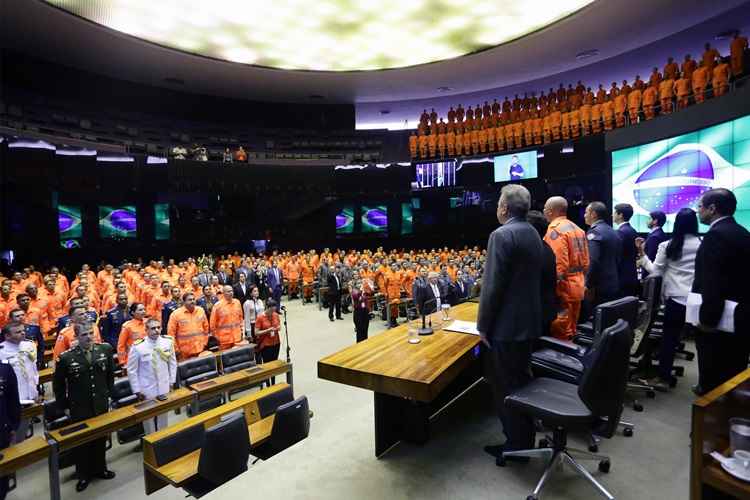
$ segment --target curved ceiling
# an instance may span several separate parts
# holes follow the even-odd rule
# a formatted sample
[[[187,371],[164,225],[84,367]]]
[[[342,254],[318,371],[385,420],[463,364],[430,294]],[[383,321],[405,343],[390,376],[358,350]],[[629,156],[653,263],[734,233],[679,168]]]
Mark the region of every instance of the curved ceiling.
[[[453,59],[419,66],[378,71],[328,72],[272,69],[197,56],[138,39],[68,13],[39,0],[3,0],[0,4],[0,34],[3,46],[40,58],[124,80],[196,93],[266,101],[308,102],[315,96],[316,102],[355,103],[358,109],[368,109],[373,118],[385,106],[394,111],[386,120],[413,119],[411,111],[397,118],[396,110],[428,106],[435,102],[459,102],[466,96],[487,95],[492,88],[495,98],[502,94],[496,89],[523,90],[523,85],[602,66],[611,75],[614,61],[626,59],[628,64],[646,69],[656,62],[652,56],[635,62],[628,55],[721,15],[725,26],[737,28],[748,20],[748,16],[734,15],[739,9],[746,14],[750,6],[748,0],[723,0],[719,2],[704,0],[596,0],[576,13],[537,31],[497,47]],[[597,52],[584,60],[575,56],[593,50]],[[546,84],[531,89],[546,88]]]
[[[228,61],[280,69],[328,71],[350,71],[400,68],[450,59],[496,46],[542,28],[582,8],[594,0],[450,0],[315,0],[278,0],[271,2],[260,0],[111,0],[44,0],[50,4],[105,27],[163,46],[195,54]]]

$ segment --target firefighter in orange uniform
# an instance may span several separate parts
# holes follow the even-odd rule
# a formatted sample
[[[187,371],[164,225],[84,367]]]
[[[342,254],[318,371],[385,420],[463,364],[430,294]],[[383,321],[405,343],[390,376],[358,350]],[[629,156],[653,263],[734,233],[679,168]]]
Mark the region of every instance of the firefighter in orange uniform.
[[[552,138],[553,141],[557,141],[560,140],[561,130],[560,131],[561,123],[561,113],[557,107],[557,104],[553,109],[550,114],[550,123]]]
[[[488,135],[486,129],[480,129],[477,134],[478,136],[479,152],[483,153],[487,153],[488,141]]]
[[[183,297],[183,305],[174,311],[170,316],[167,329],[169,335],[175,340],[179,359],[183,360],[198,356],[205,348],[208,342],[209,332],[209,324],[204,311],[202,307],[196,307],[194,294],[188,292]]]
[[[614,104],[611,98],[608,95],[601,107],[601,113],[605,131],[609,131],[613,129],[614,115]]]
[[[420,158],[423,159],[427,158],[428,150],[428,140],[426,135],[420,135],[418,138],[419,146]]]
[[[156,320],[161,323],[162,317],[162,311],[165,304],[173,299],[170,289],[172,287],[168,281],[163,281],[161,284],[161,293],[152,296],[146,308],[146,313],[148,317]]]
[[[441,158],[445,158],[446,148],[446,134],[444,133],[439,133],[437,137],[438,151]]]
[[[410,155],[412,159],[416,158],[417,157],[418,145],[418,139],[416,133],[417,132],[412,132],[409,138],[409,143]]]
[[[594,102],[591,107],[591,128],[592,134],[598,134],[601,130],[601,103],[598,98]]]
[[[589,264],[588,244],[585,232],[566,217],[568,205],[565,198],[557,196],[547,200],[543,211],[550,223],[544,239],[552,249],[556,257],[557,286],[556,290],[559,303],[559,312],[557,317],[551,325],[551,333],[554,337],[565,340],[570,340],[575,332],[585,291],[585,277]]]
[[[401,293],[403,276],[399,268],[395,262],[391,265],[391,269],[385,272],[385,283],[386,299],[388,303],[390,318],[390,327],[394,327],[397,325],[397,321],[399,310],[399,304]]]
[[[542,125],[543,119],[539,117],[532,119],[533,123],[532,125],[533,133],[533,140],[535,145],[542,145]]]
[[[523,139],[523,122],[518,121],[513,124],[513,132],[514,140],[516,147],[521,147]]]
[[[145,325],[145,321],[146,311],[145,306],[141,303],[136,302],[130,305],[130,313],[133,318],[127,321],[122,325],[120,334],[118,338],[117,347],[118,363],[122,366],[126,366],[130,349],[134,342],[146,336]]]
[[[497,126],[493,126],[487,129],[488,152],[495,152],[497,149],[496,136]]]
[[[471,153],[476,155],[479,151],[479,137],[478,132],[476,128],[473,128],[470,133]]]
[[[690,54],[686,54],[685,58],[681,66],[681,70],[684,77],[690,81],[692,81],[692,77],[693,73],[697,67],[696,61],[692,58]]]
[[[463,153],[463,133],[459,130],[457,130],[455,134],[455,152],[456,156],[461,156]]]
[[[682,75],[676,80],[674,88],[677,98],[677,105],[678,109],[682,109],[686,108],[689,104],[689,98],[691,83],[689,79]]]
[[[570,113],[566,111],[561,113],[561,135],[563,140],[566,140],[570,138]]]
[[[531,145],[533,142],[533,121],[531,118],[527,118],[523,123],[524,133],[524,137],[525,145]]]
[[[728,91],[728,87],[730,74],[730,66],[726,63],[720,60],[718,64],[713,68],[712,81],[713,92],[716,97],[724,95]]]
[[[498,124],[495,128],[495,139],[497,146],[497,151],[503,151],[505,148],[505,136],[504,127],[502,124]]]
[[[238,300],[234,298],[232,286],[227,285],[224,287],[222,299],[217,302],[212,309],[210,320],[210,329],[211,333],[217,340],[221,350],[229,349],[244,339],[244,323],[242,306]]]
[[[437,153],[437,137],[434,129],[427,138],[428,143],[429,155],[430,158],[435,158]]]
[[[659,89],[659,97],[661,105],[661,114],[668,114],[672,112],[672,103],[674,88],[674,80],[665,78],[660,84]]]
[[[657,101],[658,95],[657,90],[655,86],[649,85],[644,91],[642,97],[642,103],[644,114],[645,119],[650,120],[654,118],[655,114],[655,105]]]
[[[672,57],[669,57],[667,63],[663,69],[663,73],[664,79],[669,79],[674,80],[677,78],[679,71],[679,67]]]
[[[649,79],[648,85],[654,87],[658,89],[658,87],[662,80],[662,76],[659,72],[657,67],[654,67]]]
[[[505,141],[508,149],[510,150],[516,147],[514,140],[514,128],[512,122],[504,126]]]
[[[637,124],[639,116],[641,105],[642,95],[642,91],[638,88],[633,87],[633,88],[628,95],[628,108],[630,124]]]
[[[287,265],[286,270],[283,274],[288,280],[288,296],[290,300],[297,297],[299,294],[299,287],[300,273],[301,269],[296,257],[293,257]]]
[[[692,85],[695,102],[700,103],[704,102],[705,98],[705,91],[709,76],[709,72],[703,61],[702,61],[692,74]]]
[[[704,52],[702,56],[702,62],[707,69],[710,76],[717,62],[717,60],[721,57],[719,53],[715,48],[711,47],[710,43],[706,43],[704,47]]]
[[[547,114],[542,118],[542,124],[543,141],[546,145],[551,142],[551,119],[549,114]]]
[[[748,47],[748,41],[747,37],[740,36],[739,32],[736,32],[730,45],[730,63],[733,77],[736,78],[740,76],[744,73],[744,68],[743,64],[744,52]]]
[[[627,109],[627,94],[621,92],[614,100],[615,126],[619,128],[625,125],[625,116]]]
[[[315,269],[308,259],[303,259],[301,262],[301,269],[303,288],[303,303],[309,303],[312,301],[313,289],[313,285],[315,273]]]

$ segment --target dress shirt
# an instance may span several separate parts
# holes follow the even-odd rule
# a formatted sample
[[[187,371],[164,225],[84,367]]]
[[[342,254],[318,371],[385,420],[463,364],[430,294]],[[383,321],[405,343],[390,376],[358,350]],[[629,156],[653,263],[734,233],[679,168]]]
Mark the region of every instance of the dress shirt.
[[[440,310],[441,306],[441,297],[438,285],[433,283],[430,283],[436,302],[436,310]]]
[[[262,314],[265,309],[264,302],[260,299],[256,299],[248,298],[243,305],[244,318],[246,335],[249,335],[253,324],[255,324],[257,317]]]
[[[695,272],[695,259],[701,240],[695,235],[686,235],[683,245],[682,254],[679,260],[671,260],[667,258],[666,253],[670,240],[665,241],[659,244],[656,257],[653,263],[645,255],[639,259],[639,263],[650,275],[663,276],[662,297],[666,299],[670,298],[676,302],[685,305],[693,283]]]

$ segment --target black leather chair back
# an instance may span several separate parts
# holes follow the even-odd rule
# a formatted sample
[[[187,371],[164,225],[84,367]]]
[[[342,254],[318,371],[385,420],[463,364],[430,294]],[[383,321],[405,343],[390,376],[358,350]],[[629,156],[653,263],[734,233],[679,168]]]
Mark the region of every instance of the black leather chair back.
[[[309,434],[310,422],[308,400],[304,395],[295,400],[278,407],[275,416],[272,431],[269,440],[269,447],[274,455],[298,442],[306,438]]]
[[[44,401],[43,410],[44,426],[46,430],[51,431],[68,425],[71,421],[70,417],[66,415],[64,409],[54,400]]]
[[[608,438],[614,434],[622,412],[625,393],[629,375],[630,364],[630,349],[632,342],[632,331],[625,320],[620,319],[614,325],[607,329],[599,336],[587,355],[584,371],[581,377],[578,388],[578,395],[594,415],[608,418],[606,427],[601,435]]]
[[[222,370],[224,374],[229,373],[252,367],[256,364],[254,351],[252,346],[248,345],[229,349],[221,353]]]
[[[133,393],[128,378],[122,378],[114,381],[113,389],[110,395],[113,408],[119,408],[136,402],[137,398]]]
[[[289,387],[273,393],[257,401],[260,417],[264,418],[276,412],[279,407],[294,400],[292,388]]]
[[[212,355],[208,356],[204,356],[184,361],[178,364],[178,374],[181,385],[189,385],[218,376],[216,360],[215,356]]]
[[[250,444],[249,433],[244,412],[207,429],[206,430],[198,465],[198,473],[201,478],[214,485],[218,486],[237,476],[248,469],[247,465],[250,453]]]
[[[647,342],[644,342],[648,337],[658,314],[661,303],[661,298],[662,276],[649,276],[644,280],[643,287],[643,305],[642,309],[639,313],[637,324],[633,329],[634,339],[631,354],[635,356],[640,356]]]

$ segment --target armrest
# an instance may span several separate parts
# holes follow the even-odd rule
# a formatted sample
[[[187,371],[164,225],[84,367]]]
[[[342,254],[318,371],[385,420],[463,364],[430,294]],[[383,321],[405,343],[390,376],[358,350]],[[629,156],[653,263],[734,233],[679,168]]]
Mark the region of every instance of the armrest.
[[[591,336],[578,334],[574,336],[573,341],[576,344],[583,347],[588,347],[592,345],[594,341],[593,337]]]
[[[593,322],[585,322],[577,325],[577,333],[580,334],[587,336],[593,336],[594,332]]]
[[[571,342],[558,339],[553,337],[544,336],[539,339],[543,348],[547,348],[566,354],[573,356],[580,357],[585,354],[585,349]]]

